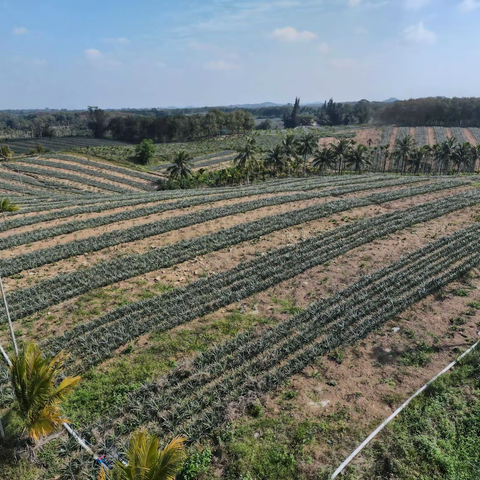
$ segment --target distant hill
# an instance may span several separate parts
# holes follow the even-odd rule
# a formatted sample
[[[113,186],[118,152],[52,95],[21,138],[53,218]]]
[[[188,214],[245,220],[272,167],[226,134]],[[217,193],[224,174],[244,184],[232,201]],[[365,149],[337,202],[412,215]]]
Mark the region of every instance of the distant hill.
[[[252,104],[246,104],[230,105],[227,107],[232,108],[238,108],[253,109],[267,107],[275,107],[284,106],[284,104],[280,104],[269,102],[262,102],[264,103]]]
[[[394,103],[400,101],[399,99],[393,97],[391,98],[390,98],[382,102],[383,103]]]

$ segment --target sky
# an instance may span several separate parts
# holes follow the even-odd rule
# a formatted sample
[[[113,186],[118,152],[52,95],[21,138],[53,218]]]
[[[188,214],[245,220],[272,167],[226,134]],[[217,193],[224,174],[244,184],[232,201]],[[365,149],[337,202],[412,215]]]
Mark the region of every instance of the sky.
[[[49,108],[85,109],[89,104],[105,108],[148,108],[174,106],[211,106],[266,102],[289,103],[298,95],[304,103],[322,101],[333,97],[336,101],[400,99],[434,96],[479,96],[480,0],[86,0],[0,0],[0,109]]]

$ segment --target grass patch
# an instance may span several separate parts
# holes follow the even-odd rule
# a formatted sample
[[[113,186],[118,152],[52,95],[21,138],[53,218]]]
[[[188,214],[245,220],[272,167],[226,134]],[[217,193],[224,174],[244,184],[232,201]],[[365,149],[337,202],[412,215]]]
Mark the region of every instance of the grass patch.
[[[370,464],[365,473],[357,478],[379,479],[390,478],[410,480],[475,480],[479,479],[480,462],[480,377],[478,368],[480,353],[476,351],[468,357],[450,373],[441,378],[410,404],[404,412],[389,426],[387,430],[365,454]]]

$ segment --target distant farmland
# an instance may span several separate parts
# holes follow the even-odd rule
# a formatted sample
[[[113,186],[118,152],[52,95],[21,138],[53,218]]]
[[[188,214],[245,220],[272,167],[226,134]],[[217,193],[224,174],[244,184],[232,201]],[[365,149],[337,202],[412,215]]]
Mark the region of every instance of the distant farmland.
[[[43,137],[41,138],[29,138],[15,139],[7,141],[3,140],[2,143],[8,146],[16,154],[28,154],[30,150],[39,145],[43,146],[45,149],[55,151],[61,151],[75,149],[90,146],[126,146],[130,145],[129,143],[106,139],[98,139],[87,137],[57,137],[51,138]]]

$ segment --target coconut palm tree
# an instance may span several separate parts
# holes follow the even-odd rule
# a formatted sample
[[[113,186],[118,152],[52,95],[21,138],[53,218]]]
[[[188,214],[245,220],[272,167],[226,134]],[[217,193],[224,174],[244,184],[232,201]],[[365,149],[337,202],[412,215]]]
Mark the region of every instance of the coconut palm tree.
[[[62,352],[52,359],[44,358],[39,348],[34,343],[26,343],[21,352],[11,359],[10,376],[14,393],[19,411],[25,423],[25,427],[31,439],[38,440],[40,436],[49,434],[57,429],[67,420],[63,418],[59,408],[60,404],[80,382],[81,377],[65,377],[59,384],[56,379],[61,373],[67,355]]]
[[[332,147],[329,146],[318,149],[314,152],[313,162],[313,166],[319,169],[320,172],[324,171],[328,169],[334,169],[336,165],[335,157],[335,153]]]
[[[274,148],[268,151],[265,158],[265,162],[264,162],[267,167],[271,167],[277,174],[286,166],[287,160],[283,149],[281,145],[276,145]]]
[[[297,139],[294,134],[286,134],[282,141],[282,147],[285,156],[287,160],[287,166],[290,173],[290,165],[292,161],[298,160],[298,143]]]
[[[465,169],[465,167],[469,168],[472,162],[472,147],[470,143],[466,142],[458,144],[454,150],[452,158],[457,167],[457,173]]]
[[[135,433],[131,438],[126,456],[127,458],[127,464],[117,461],[111,471],[102,468],[98,478],[100,480],[173,480],[182,467],[185,455],[184,450],[184,439],[180,438],[176,438],[169,443],[164,449],[160,450],[160,442],[157,436],[149,435],[145,430]]]
[[[354,171],[361,173],[362,169],[367,165],[371,165],[370,153],[368,148],[362,144],[358,144],[355,148],[350,151],[346,159],[346,163],[351,167],[353,167]]]
[[[446,173],[450,170],[450,165],[455,155],[456,146],[455,139],[451,137],[437,146],[436,151],[436,156],[437,168],[442,172]]]
[[[393,154],[397,167],[401,173],[405,173],[407,165],[409,161],[411,155],[415,147],[416,143],[414,139],[411,135],[406,135],[404,138],[396,140],[395,147]]]
[[[423,147],[416,149],[412,150],[412,151],[408,159],[408,163],[410,167],[410,172],[417,173],[418,173],[421,168],[423,165],[425,158],[426,152]]]
[[[316,136],[310,132],[301,137],[298,141],[298,152],[303,158],[303,176],[307,176],[306,175],[307,160],[308,156],[312,155],[318,145],[318,142]]]
[[[192,167],[190,163],[192,159],[190,155],[184,151],[180,151],[175,154],[170,167],[168,167],[167,172],[171,180],[176,180],[185,179],[189,178],[192,174]]]
[[[247,179],[247,184],[249,184],[250,175],[255,169],[258,165],[258,158],[259,148],[256,142],[256,138],[253,136],[249,136],[246,140],[245,146],[237,150],[238,155],[235,157],[234,162],[236,167],[246,171]]]
[[[337,144],[333,146],[333,151],[334,151],[338,166],[338,170],[341,175],[344,169],[345,163],[351,152],[354,146],[355,142],[351,140],[345,139],[341,139]]]

